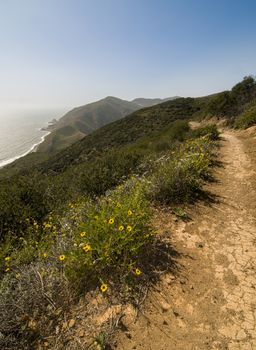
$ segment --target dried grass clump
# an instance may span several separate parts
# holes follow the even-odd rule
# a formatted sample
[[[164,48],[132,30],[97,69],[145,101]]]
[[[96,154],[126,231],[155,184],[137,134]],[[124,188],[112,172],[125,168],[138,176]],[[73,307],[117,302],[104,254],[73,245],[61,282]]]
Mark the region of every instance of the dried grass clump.
[[[33,348],[34,344],[43,339],[49,336],[62,316],[64,311],[68,306],[71,296],[66,280],[63,274],[55,268],[43,262],[38,262],[22,268],[18,271],[6,275],[1,282],[0,289],[0,349],[24,350]]]

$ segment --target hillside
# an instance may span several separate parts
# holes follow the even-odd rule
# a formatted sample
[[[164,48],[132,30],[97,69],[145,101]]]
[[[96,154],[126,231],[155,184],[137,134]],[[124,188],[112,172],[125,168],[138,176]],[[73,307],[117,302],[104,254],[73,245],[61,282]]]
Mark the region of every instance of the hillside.
[[[0,171],[2,194],[6,193],[5,203],[2,199],[2,210],[0,216],[5,224],[6,218],[12,226],[19,227],[17,224],[20,220],[17,214],[21,209],[25,200],[28,213],[32,213],[42,220],[48,212],[63,205],[69,200],[83,193],[93,193],[102,194],[107,190],[115,186],[136,171],[139,165],[143,163],[152,154],[160,153],[183,140],[188,132],[187,122],[192,119],[200,120],[206,118],[224,118],[229,125],[235,125],[241,118],[246,118],[247,123],[252,123],[255,115],[251,112],[247,115],[247,111],[252,109],[255,104],[256,89],[254,80],[249,77],[238,84],[229,92],[221,93],[199,98],[180,98],[136,111],[124,118],[104,126],[67,148],[51,156],[39,152],[31,154],[14,162]],[[37,197],[42,207],[38,211]],[[225,94],[225,103],[223,103],[223,94]],[[34,197],[33,202],[28,199]],[[44,190],[49,187],[49,192]],[[232,104],[232,114],[230,108]]]
[[[131,101],[133,103],[134,103],[138,105],[142,108],[145,107],[149,107],[158,104],[168,101],[173,100],[181,97],[179,96],[175,96],[173,97],[162,99],[158,98],[152,99],[141,98],[137,98]]]
[[[80,164],[85,161],[92,159],[102,153],[114,148],[132,144],[144,138],[149,138],[154,137],[154,134],[160,132],[177,120],[187,119],[191,117],[202,108],[204,102],[189,98],[180,98],[173,101],[168,101],[152,107],[138,110],[126,117],[102,127],[78,142],[50,157],[49,161],[42,164],[42,169],[47,169],[57,171],[62,171],[73,164]]]
[[[226,131],[220,141],[217,126],[210,123],[214,120],[228,128],[244,128],[255,123],[256,81],[248,76],[229,91],[199,98],[181,98],[140,109],[123,118],[100,128],[63,150],[52,155],[40,152],[29,155],[0,170],[0,348],[28,350],[32,348],[67,349],[105,349],[113,341],[116,328],[122,333],[115,339],[119,347],[143,349],[153,344],[155,348],[169,348],[169,330],[178,335],[170,337],[178,349],[193,347],[204,350],[220,344],[224,350],[226,339],[235,343],[241,338],[245,343],[253,337],[251,302],[254,284],[248,264],[255,258],[253,248],[253,218],[255,207],[250,205],[254,197],[253,138],[250,159],[245,154],[248,132],[241,141],[237,132]],[[139,312],[148,294],[150,303],[154,298],[154,287],[160,300],[161,313],[152,311],[154,306],[144,309],[152,323],[145,323]],[[141,330],[147,326],[155,337],[155,344],[150,337],[141,339]],[[183,276],[177,285],[177,292],[168,290],[176,276]],[[174,309],[162,296],[163,288],[171,300],[177,300]],[[233,321],[242,326],[243,333],[236,329],[229,337]],[[137,318],[140,329],[128,322],[134,314]],[[231,301],[231,319],[224,306]],[[193,220],[194,216],[200,225],[196,231]],[[241,286],[238,290],[232,289],[238,282]],[[240,314],[235,314],[238,300]],[[197,217],[192,211],[201,209]],[[170,312],[171,323],[165,317]],[[232,250],[226,249],[228,244],[232,244]],[[178,237],[179,241],[174,242],[172,237]],[[219,331],[210,328],[215,324]],[[247,295],[244,305],[242,295]],[[249,133],[256,132],[254,126]],[[166,328],[168,332],[158,332]],[[195,336],[191,337],[191,328]],[[246,261],[245,252],[249,257]]]
[[[82,106],[73,109],[67,113],[56,122],[51,125],[46,129],[52,133],[47,136],[45,140],[38,148],[38,152],[43,152],[52,153],[67,147],[91,133],[95,130],[105,125],[120,119],[133,112],[141,108],[151,106],[164,101],[173,99],[175,98],[159,99],[151,99],[139,98],[132,101],[127,101],[115,97],[109,96],[101,100]]]

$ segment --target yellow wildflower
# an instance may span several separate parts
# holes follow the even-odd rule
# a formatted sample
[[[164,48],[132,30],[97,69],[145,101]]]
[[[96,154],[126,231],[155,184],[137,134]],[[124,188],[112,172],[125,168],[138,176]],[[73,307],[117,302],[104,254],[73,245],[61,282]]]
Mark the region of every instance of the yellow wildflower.
[[[133,213],[131,210],[128,210],[128,214],[130,217]]]
[[[117,203],[117,207],[120,208],[121,208],[121,204],[119,203]]]
[[[103,283],[100,288],[103,293],[107,291],[108,287],[107,284]]]
[[[132,227],[131,226],[127,226],[127,231],[130,232],[132,231]]]
[[[49,255],[45,252],[43,254],[44,259],[45,258]]]
[[[9,272],[10,270],[10,268],[8,266],[5,270],[5,272]]]
[[[137,276],[141,275],[141,270],[138,268],[135,269],[135,273]]]
[[[66,255],[60,255],[59,258],[60,261],[64,261],[66,257],[64,256]]]
[[[86,234],[86,232],[81,232],[80,235],[82,237],[84,237]]]
[[[91,251],[92,249],[90,245],[88,244],[86,244],[83,248],[84,251],[87,252]]]
[[[114,223],[114,219],[112,218],[109,219],[109,224],[113,224]]]
[[[10,256],[6,256],[8,257],[5,257],[5,261],[10,261],[11,257],[10,259]]]
[[[119,231],[123,231],[124,230],[124,226],[122,225],[119,226]]]

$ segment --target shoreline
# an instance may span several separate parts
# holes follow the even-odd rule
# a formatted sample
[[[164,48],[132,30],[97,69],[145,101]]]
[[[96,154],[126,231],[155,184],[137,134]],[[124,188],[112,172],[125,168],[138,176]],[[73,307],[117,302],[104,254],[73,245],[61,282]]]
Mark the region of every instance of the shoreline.
[[[40,141],[32,145],[29,150],[20,155],[18,155],[16,156],[3,161],[1,162],[0,160],[0,169],[1,169],[19,159],[31,153],[36,152],[39,145],[44,142],[45,138],[52,132],[50,131],[46,131],[45,129],[46,134],[42,136],[41,137]],[[41,128],[40,131],[43,131]]]

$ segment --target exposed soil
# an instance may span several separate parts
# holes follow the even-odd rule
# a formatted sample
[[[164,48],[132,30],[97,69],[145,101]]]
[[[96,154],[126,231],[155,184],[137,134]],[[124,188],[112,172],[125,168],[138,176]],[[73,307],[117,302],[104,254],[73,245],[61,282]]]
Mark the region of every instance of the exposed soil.
[[[128,350],[134,349],[139,350],[211,350],[215,349],[242,350],[256,350],[256,137],[256,132],[253,130],[239,133],[228,131],[223,132],[219,159],[222,164],[214,170],[216,181],[207,185],[207,189],[213,195],[214,201],[201,202],[188,208],[187,212],[191,218],[189,222],[177,221],[172,213],[161,211],[157,216],[158,226],[165,237],[181,255],[178,259],[179,270],[176,275],[165,273],[155,288],[150,291],[140,313],[137,315],[131,311],[122,319],[123,327],[118,331],[113,348]]]

